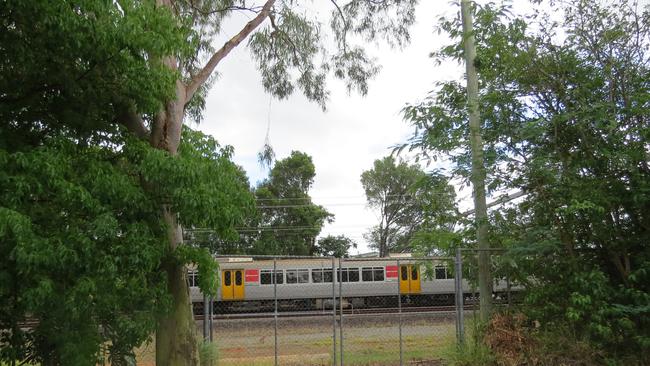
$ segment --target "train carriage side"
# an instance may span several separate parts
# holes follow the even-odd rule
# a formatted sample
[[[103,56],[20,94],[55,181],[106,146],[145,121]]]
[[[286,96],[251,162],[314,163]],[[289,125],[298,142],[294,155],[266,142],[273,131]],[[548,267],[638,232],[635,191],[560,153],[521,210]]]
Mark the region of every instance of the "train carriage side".
[[[277,281],[276,288],[279,308],[298,310],[332,308],[332,281],[334,281],[334,296],[339,298],[339,280],[343,291],[344,306],[355,308],[393,305],[397,300],[398,287],[405,300],[405,304],[440,304],[453,302],[454,281],[447,268],[439,264],[434,266],[434,279],[422,277],[423,272],[416,259],[400,260],[399,267],[396,259],[366,261],[345,260],[340,269],[336,260],[335,265],[336,274],[332,275],[332,262],[330,258],[297,260],[277,260],[276,265],[276,273],[273,275],[273,260],[238,259],[220,259],[220,285],[215,299],[218,311],[266,311],[274,309],[274,291],[273,280]],[[202,311],[203,297],[198,288],[195,271],[190,268],[188,276],[192,301],[197,311]]]

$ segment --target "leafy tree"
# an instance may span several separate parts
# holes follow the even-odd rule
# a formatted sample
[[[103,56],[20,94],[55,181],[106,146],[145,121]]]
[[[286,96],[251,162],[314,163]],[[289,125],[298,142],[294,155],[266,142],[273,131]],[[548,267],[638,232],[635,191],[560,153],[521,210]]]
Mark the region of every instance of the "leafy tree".
[[[371,229],[366,235],[372,246],[378,249],[381,257],[387,256],[390,251],[399,250],[412,250],[412,240],[415,233],[421,230],[431,230],[443,221],[439,219],[444,216],[453,215],[455,193],[445,180],[435,175],[429,176],[418,165],[410,165],[403,161],[396,163],[394,157],[390,156],[374,162],[373,168],[362,173],[361,180],[370,207],[379,210],[380,223]]]
[[[493,243],[511,247],[518,268],[522,270],[520,280],[530,286],[530,314],[549,327],[568,327],[573,333],[617,354],[637,355],[647,352],[650,341],[650,327],[648,314],[650,259],[648,222],[650,167],[648,160],[648,46],[650,42],[649,12],[638,13],[631,2],[620,0],[610,4],[588,1],[550,4],[552,12],[563,15],[563,22],[554,22],[549,14],[538,10],[525,18],[510,16],[507,8],[490,6],[477,8],[475,33],[477,38],[481,109],[490,189],[518,189],[527,193],[522,203],[490,217],[494,225],[490,235]],[[436,91],[425,102],[405,108],[405,117],[418,129],[408,144],[429,156],[444,156],[453,162],[456,174],[466,177],[468,159],[466,119],[462,88],[457,82],[440,83]],[[460,41],[457,19],[442,22],[442,28]],[[456,44],[437,53],[440,58],[459,58],[461,50]]]
[[[357,248],[357,243],[352,240],[344,235],[332,236],[334,235],[328,235],[328,236],[320,238],[318,242],[317,254],[324,256],[332,256],[340,258],[343,257],[349,257],[349,252],[351,248]]]
[[[288,158],[277,161],[271,170],[268,179],[261,183],[254,192],[258,202],[259,216],[257,220],[258,233],[253,233],[254,240],[252,252],[258,254],[314,255],[317,250],[316,239],[324,224],[332,221],[333,215],[321,206],[313,204],[308,192],[312,185],[315,174],[315,167],[310,156],[301,152],[293,151]]]
[[[325,84],[327,71],[346,82],[348,89],[367,93],[367,80],[379,71],[373,59],[350,38],[354,37],[360,43],[382,38],[399,47],[409,41],[408,28],[414,21],[415,0],[385,1],[352,0],[342,4],[331,0],[333,52],[324,48],[321,23],[294,0],[267,0],[259,7],[245,1],[221,0],[188,1],[178,0],[112,1],[87,0],[82,1],[38,2],[9,1],[2,3],[3,25],[2,40],[2,117],[10,126],[3,131],[5,144],[16,150],[62,131],[73,134],[79,141],[90,145],[113,142],[98,139],[98,135],[108,140],[121,127],[154,147],[176,158],[180,153],[184,116],[199,120],[212,75],[220,62],[249,36],[249,47],[261,73],[264,88],[279,99],[286,98],[297,87],[310,99],[324,107],[328,94]],[[159,269],[167,275],[168,290],[172,298],[172,309],[159,319],[156,335],[156,364],[161,365],[192,365],[198,362],[197,345],[182,261],[176,260],[183,247],[181,224],[191,221],[180,217],[178,207],[159,197],[160,217],[168,227],[165,254]],[[213,38],[221,35],[223,22],[242,13],[255,15],[219,49],[212,48]],[[151,191],[164,191],[168,188],[146,185]],[[15,85],[17,80],[25,81],[24,85]]]
[[[233,149],[219,147],[214,140],[187,129],[178,159],[174,159],[129,136],[112,136],[110,142],[119,143],[120,149],[112,146],[83,146],[68,137],[46,139],[41,146],[18,152],[0,151],[0,233],[2,260],[0,268],[0,321],[2,349],[0,361],[24,360],[48,365],[95,364],[101,347],[107,344],[111,362],[117,364],[135,348],[150,337],[159,316],[168,310],[171,300],[166,290],[166,280],[157,269],[168,253],[159,243],[165,238],[167,229],[158,217],[158,200],[162,197],[176,207],[188,224],[213,226],[223,235],[234,235],[229,223],[244,215],[242,208],[252,207],[252,199],[242,178],[241,169],[229,161]],[[209,253],[188,248],[177,254],[177,261],[194,261],[203,273],[214,273],[215,265]],[[200,276],[202,289],[215,292],[216,276]],[[39,322],[30,330],[21,329],[20,323],[32,317]],[[142,183],[161,185],[165,190],[148,191]],[[214,210],[218,206],[229,210]]]
[[[332,19],[330,26],[336,47],[333,52],[328,52],[323,45],[321,26],[315,15],[310,19],[297,1],[281,0],[267,0],[260,6],[250,6],[247,1],[219,0],[192,1],[157,0],[157,4],[169,10],[179,23],[191,30],[188,38],[193,48],[187,53],[168,53],[158,58],[159,62],[178,74],[173,97],[166,99],[163,108],[149,118],[150,123],[139,113],[124,113],[120,122],[136,135],[148,140],[152,146],[175,155],[180,141],[180,131],[186,114],[195,119],[200,118],[211,76],[220,62],[250,35],[248,45],[261,73],[263,86],[269,93],[281,99],[288,97],[296,87],[310,100],[318,102],[324,109],[328,94],[325,84],[327,72],[331,70],[334,76],[345,81],[349,91],[355,89],[363,94],[367,93],[367,80],[378,72],[378,68],[361,47],[352,43],[348,36],[354,35],[366,42],[380,37],[399,47],[409,41],[408,28],[414,21],[414,7],[417,0],[385,1],[351,0],[344,4],[332,1]],[[158,365],[195,364],[197,351],[190,308],[182,296],[174,299],[174,310],[169,317],[161,320],[157,333],[156,356]],[[243,12],[256,15],[219,49],[212,49],[213,36],[220,35],[223,21]],[[180,288],[186,292],[186,282],[177,264],[165,268],[173,288]],[[163,205],[163,216],[168,226],[177,227],[174,211]],[[170,231],[169,246],[174,250],[182,241],[180,230]],[[139,105],[131,104],[136,107],[126,111],[140,112]]]

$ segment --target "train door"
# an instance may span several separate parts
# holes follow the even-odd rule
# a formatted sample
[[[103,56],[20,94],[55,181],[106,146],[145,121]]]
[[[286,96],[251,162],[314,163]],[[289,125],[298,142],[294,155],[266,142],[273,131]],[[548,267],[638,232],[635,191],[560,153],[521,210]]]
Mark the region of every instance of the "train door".
[[[400,265],[400,275],[399,279],[400,285],[399,284],[401,294],[409,294],[410,292],[409,277],[409,265]]]
[[[416,265],[410,265],[410,293],[413,294],[419,294],[421,291],[421,282],[420,278],[419,267]]]
[[[222,291],[222,300],[239,300],[244,299],[244,270],[223,270],[222,273],[221,289]]]
[[[407,264],[409,265],[400,265],[400,294],[417,294],[421,292],[421,287],[420,276],[419,271],[417,265]]]

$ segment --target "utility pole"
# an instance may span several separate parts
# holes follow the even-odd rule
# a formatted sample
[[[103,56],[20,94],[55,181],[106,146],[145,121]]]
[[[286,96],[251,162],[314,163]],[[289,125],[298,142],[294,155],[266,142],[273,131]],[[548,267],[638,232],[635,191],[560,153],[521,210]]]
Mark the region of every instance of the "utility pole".
[[[480,128],[480,119],[478,85],[478,79],[475,65],[476,51],[472,22],[471,5],[469,0],[460,0],[463,32],[463,41],[466,67],[468,108],[472,163],[471,170],[471,178],[473,189],[475,220],[477,230],[480,314],[481,321],[485,322],[489,320],[492,300],[492,284],[490,264],[490,258],[488,238],[488,220],[485,187],[486,174],[483,153],[483,146]]]

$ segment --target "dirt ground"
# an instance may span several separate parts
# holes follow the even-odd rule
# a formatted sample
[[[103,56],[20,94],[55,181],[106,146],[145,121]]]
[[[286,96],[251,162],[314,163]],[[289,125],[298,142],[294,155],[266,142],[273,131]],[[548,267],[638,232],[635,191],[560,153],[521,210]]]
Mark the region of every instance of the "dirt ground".
[[[279,318],[277,325],[278,364],[295,366],[322,365],[332,365],[334,352],[339,364],[342,346],[345,365],[399,365],[400,354],[404,365],[442,366],[442,351],[455,342],[455,318],[449,314],[426,314],[422,315],[402,314],[401,327],[399,315],[346,315],[343,319],[343,342],[341,346],[341,329],[337,320],[335,336],[333,334],[333,317]],[[235,366],[243,365],[260,366],[275,365],[275,319],[249,319],[247,320],[216,320],[213,327],[214,340],[218,348],[218,360],[214,366]],[[150,344],[141,348],[138,355],[138,366],[154,366],[154,346]],[[198,330],[202,333],[202,322],[197,322]],[[400,329],[402,337],[400,353]]]

